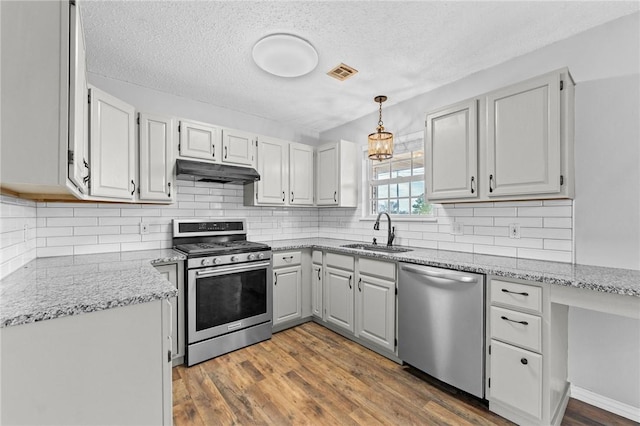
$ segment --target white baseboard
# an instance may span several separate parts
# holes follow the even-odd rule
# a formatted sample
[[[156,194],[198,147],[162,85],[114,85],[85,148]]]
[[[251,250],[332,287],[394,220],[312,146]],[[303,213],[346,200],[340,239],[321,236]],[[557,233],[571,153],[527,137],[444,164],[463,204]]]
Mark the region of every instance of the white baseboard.
[[[600,395],[586,389],[571,385],[571,397],[623,417],[627,418],[636,422],[640,422],[640,408],[629,405]]]

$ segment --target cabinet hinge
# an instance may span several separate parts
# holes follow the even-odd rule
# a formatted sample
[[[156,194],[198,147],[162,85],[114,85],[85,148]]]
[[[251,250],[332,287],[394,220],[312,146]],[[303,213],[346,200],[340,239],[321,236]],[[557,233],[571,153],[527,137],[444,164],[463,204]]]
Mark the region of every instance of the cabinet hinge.
[[[258,193],[257,192],[255,193],[256,201],[258,200]]]
[[[560,90],[563,90],[564,86],[563,81],[562,79],[560,82]]]
[[[488,386],[490,389],[491,385],[491,378],[488,378]]]
[[[395,291],[396,296],[398,293],[398,289],[396,286]]]
[[[560,175],[560,185],[562,186],[564,183],[564,179],[563,175]]]
[[[491,345],[489,345],[489,347],[488,352],[490,356],[491,354]]]
[[[88,102],[90,105],[91,101],[91,93],[89,90],[88,95]]]
[[[141,191],[140,193],[140,189],[138,186],[137,191],[137,192],[140,196]]]
[[[397,347],[398,346],[398,342],[397,339],[398,338],[394,339],[394,346]]]
[[[168,356],[167,361],[170,362],[171,362],[172,356],[170,349],[168,352]]]
[[[74,152],[72,150],[68,150],[68,164],[73,164],[74,162]]]
[[[179,143],[178,143],[178,150],[179,152],[181,148],[181,144]]]

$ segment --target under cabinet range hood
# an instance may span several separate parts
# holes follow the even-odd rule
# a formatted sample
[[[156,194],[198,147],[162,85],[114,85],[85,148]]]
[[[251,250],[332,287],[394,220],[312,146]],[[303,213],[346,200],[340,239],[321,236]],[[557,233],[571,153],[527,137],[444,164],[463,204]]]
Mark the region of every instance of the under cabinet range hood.
[[[221,164],[216,164],[198,161],[176,159],[176,178],[180,180],[190,180],[194,179],[197,181],[227,183],[250,183],[260,180],[260,176],[254,168],[243,167]]]

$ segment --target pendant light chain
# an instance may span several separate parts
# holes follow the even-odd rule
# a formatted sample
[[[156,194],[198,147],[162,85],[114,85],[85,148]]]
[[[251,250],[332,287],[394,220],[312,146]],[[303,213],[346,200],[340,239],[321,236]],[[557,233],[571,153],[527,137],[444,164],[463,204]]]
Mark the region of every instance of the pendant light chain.
[[[382,100],[380,100],[379,105],[379,119],[378,126],[381,127],[383,126],[382,115]]]

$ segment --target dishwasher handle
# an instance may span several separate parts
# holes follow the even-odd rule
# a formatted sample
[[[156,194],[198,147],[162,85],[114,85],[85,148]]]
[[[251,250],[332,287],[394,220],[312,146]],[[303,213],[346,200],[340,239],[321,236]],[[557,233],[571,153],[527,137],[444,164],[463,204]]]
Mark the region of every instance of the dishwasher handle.
[[[478,278],[476,276],[472,276],[459,273],[452,271],[429,268],[413,265],[405,264],[401,265],[402,270],[433,278],[437,278],[459,282],[464,283],[472,283],[477,282]]]

